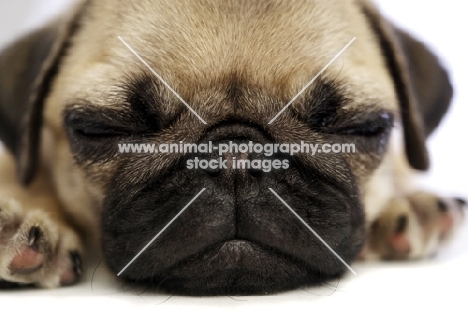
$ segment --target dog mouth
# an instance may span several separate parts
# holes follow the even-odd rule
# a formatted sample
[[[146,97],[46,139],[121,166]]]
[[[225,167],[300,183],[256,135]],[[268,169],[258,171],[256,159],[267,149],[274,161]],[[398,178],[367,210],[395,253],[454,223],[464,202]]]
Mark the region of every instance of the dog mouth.
[[[161,288],[170,293],[175,293],[185,295],[249,295],[268,294],[279,291],[293,289],[303,284],[318,284],[331,278],[338,276],[342,273],[331,275],[320,274],[307,263],[291,255],[274,248],[255,242],[242,239],[231,239],[210,246],[195,254],[184,259],[165,270],[164,275],[156,275],[142,282]],[[193,271],[198,271],[195,277]]]
[[[138,204],[105,218],[108,225],[104,226],[103,244],[106,261],[114,272],[124,271],[120,276],[124,280],[143,284],[159,291],[182,295],[263,295],[321,283],[342,275],[346,270],[345,266],[296,217],[271,194],[260,191],[241,204],[236,203],[218,195],[214,191],[209,190],[197,200],[164,232],[156,240],[152,239],[178,210],[173,211],[162,217],[147,210],[155,201],[139,199]],[[347,262],[354,259],[361,247],[363,239],[362,222],[354,224],[350,214],[353,209],[335,198],[329,202],[331,207],[326,208],[316,204],[295,205],[297,211],[332,248]],[[297,198],[285,195],[287,202],[298,202]],[[158,212],[163,214],[164,204],[160,203]],[[168,210],[174,206],[168,199]],[[306,196],[299,196],[302,201],[307,201]],[[142,255],[133,261],[137,253]]]

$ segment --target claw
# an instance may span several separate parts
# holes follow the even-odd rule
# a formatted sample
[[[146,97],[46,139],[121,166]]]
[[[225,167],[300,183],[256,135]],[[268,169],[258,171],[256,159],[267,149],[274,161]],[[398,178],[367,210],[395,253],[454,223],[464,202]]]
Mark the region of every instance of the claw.
[[[395,229],[395,233],[401,233],[405,231],[408,225],[408,217],[405,215],[400,215],[397,219]]]
[[[38,242],[42,235],[42,231],[38,226],[34,226],[30,229],[28,237],[28,246],[35,250],[38,250]]]
[[[81,276],[83,272],[82,265],[82,260],[80,255],[75,251],[71,251],[70,254],[73,265],[73,272],[74,272],[76,276]]]

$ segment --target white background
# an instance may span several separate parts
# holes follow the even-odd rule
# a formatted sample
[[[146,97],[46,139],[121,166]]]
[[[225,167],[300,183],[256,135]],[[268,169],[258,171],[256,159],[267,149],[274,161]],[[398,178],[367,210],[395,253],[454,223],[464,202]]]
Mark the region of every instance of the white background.
[[[433,310],[466,310],[468,303],[466,281],[468,274],[468,225],[464,225],[454,242],[432,260],[420,262],[386,263],[357,263],[352,266],[358,272],[357,277],[349,274],[341,280],[322,287],[311,288],[265,297],[228,297],[206,298],[169,297],[163,294],[139,291],[119,283],[101,267],[97,268],[92,287],[90,279],[96,264],[90,263],[87,271],[88,277],[77,286],[52,290],[0,291],[0,306],[1,310],[34,308],[61,309],[80,309],[89,308],[100,310],[105,308],[124,309],[135,306],[152,310],[164,308],[238,308],[257,309],[262,306],[270,309],[301,308],[313,310],[331,309],[374,310],[406,310],[410,309]],[[455,88],[455,97],[453,106],[439,129],[429,140],[432,163],[432,170],[421,180],[425,186],[448,195],[452,194],[468,196],[466,177],[468,170],[467,158],[468,114],[468,92],[465,86],[468,80],[466,57],[468,53],[465,32],[468,28],[468,24],[464,1],[454,0],[437,1],[409,0],[379,0],[379,4],[385,13],[393,20],[426,42],[439,55],[450,71]],[[0,1],[0,46],[34,26],[39,25],[52,14],[61,10],[71,0],[23,0],[7,1]]]

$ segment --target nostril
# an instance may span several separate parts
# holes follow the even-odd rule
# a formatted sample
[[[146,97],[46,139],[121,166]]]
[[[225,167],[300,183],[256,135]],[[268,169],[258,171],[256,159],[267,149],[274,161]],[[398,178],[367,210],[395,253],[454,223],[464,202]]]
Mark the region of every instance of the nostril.
[[[255,178],[257,178],[261,176],[263,172],[262,171],[261,169],[249,169],[248,171],[251,176]]]
[[[221,171],[221,169],[213,169],[209,168],[204,170],[209,176],[214,177],[218,177],[220,175]]]

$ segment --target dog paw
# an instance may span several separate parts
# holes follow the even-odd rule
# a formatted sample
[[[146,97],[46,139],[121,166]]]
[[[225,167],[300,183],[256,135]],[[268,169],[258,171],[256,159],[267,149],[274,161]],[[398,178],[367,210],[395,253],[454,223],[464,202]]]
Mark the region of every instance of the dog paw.
[[[19,204],[12,200],[7,201],[0,201],[0,280],[14,283],[27,284],[33,284],[43,287],[54,287],[71,284],[77,281],[82,272],[82,246],[78,235],[70,228],[60,225],[59,221],[54,220],[51,216],[40,210],[26,210]]]
[[[382,259],[417,259],[434,255],[437,251],[438,247],[450,240],[451,237],[463,220],[467,203],[464,199],[456,198],[442,198],[427,192],[417,192],[405,198],[396,198],[390,201],[381,215],[372,224],[369,230],[365,249],[361,257],[365,259],[375,258]]]

